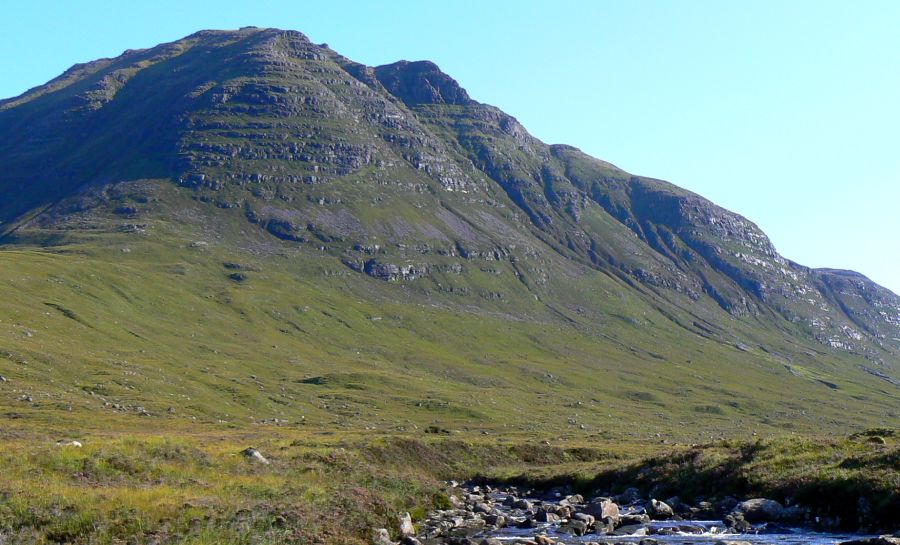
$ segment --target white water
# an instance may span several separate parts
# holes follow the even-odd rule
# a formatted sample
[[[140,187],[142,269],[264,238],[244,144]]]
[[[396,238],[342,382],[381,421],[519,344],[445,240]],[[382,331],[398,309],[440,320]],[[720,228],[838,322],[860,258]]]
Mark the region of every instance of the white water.
[[[672,521],[654,521],[649,524],[650,531],[649,535],[621,536],[590,534],[583,536],[575,536],[567,532],[557,523],[536,524],[534,528],[520,529],[513,526],[497,530],[492,530],[479,534],[479,538],[491,537],[503,540],[530,539],[539,534],[545,534],[558,543],[579,545],[589,541],[605,544],[622,543],[637,544],[640,540],[648,538],[655,540],[661,545],[710,545],[718,541],[744,541],[757,545],[834,545],[845,541],[873,537],[859,534],[835,533],[823,533],[801,528],[769,527],[762,525],[756,526],[753,533],[737,534],[724,532],[722,521],[698,521],[688,520],[678,522]],[[690,526],[703,528],[703,533],[680,533],[673,535],[658,532],[679,527]],[[504,512],[511,512],[507,507],[498,505]],[[501,500],[503,495],[497,495],[494,500]]]

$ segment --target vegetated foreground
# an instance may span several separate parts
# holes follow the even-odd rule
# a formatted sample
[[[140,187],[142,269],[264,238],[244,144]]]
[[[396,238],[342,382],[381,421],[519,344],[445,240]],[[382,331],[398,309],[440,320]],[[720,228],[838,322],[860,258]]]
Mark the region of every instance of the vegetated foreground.
[[[359,543],[368,542],[374,528],[385,527],[397,537],[400,512],[409,512],[418,526],[430,509],[451,507],[444,479],[467,478],[523,484],[545,489],[562,484],[569,492],[618,494],[633,486],[656,498],[678,494],[685,503],[703,499],[716,503],[727,497],[768,497],[810,507],[814,515],[845,528],[887,529],[898,520],[897,462],[900,451],[897,431],[879,430],[842,439],[779,438],[676,447],[618,442],[560,446],[470,437],[437,438],[311,433],[274,429],[265,436],[243,432],[192,434],[173,430],[165,439],[157,433],[130,436],[96,434],[81,438],[82,447],[55,444],[50,436],[5,433],[1,454],[4,470],[0,499],[0,535],[10,543]],[[255,445],[263,460],[242,453],[247,444]]]
[[[76,66],[47,84],[0,103],[0,309],[0,417],[5,469],[0,482],[0,536],[14,542],[354,542],[375,525],[394,526],[400,510],[424,511],[445,501],[441,479],[491,478],[563,479],[578,487],[670,486],[680,495],[766,494],[802,500],[843,524],[882,524],[895,516],[898,484],[896,429],[900,420],[900,298],[855,272],[805,268],[784,258],[752,222],[667,182],[635,176],[566,145],[545,145],[504,112],[473,100],[454,80],[427,61],[366,68],[291,31],[247,28],[236,31],[203,31],[179,41]],[[843,439],[802,439],[875,428],[885,431]],[[848,501],[816,505],[834,490]],[[254,446],[270,464],[240,454]]]

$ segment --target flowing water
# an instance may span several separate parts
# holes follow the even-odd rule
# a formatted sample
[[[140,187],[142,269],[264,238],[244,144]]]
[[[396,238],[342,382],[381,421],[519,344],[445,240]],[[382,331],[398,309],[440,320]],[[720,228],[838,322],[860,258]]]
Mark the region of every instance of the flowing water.
[[[485,533],[478,537],[493,537],[502,540],[531,539],[538,534],[545,534],[558,543],[571,544],[580,544],[595,542],[606,544],[619,543],[637,544],[643,539],[654,539],[661,545],[699,545],[712,544],[719,541],[741,541],[759,545],[832,545],[846,541],[868,537],[858,534],[821,533],[799,528],[782,528],[768,532],[763,528],[759,528],[759,533],[737,534],[729,534],[721,533],[721,521],[691,521],[682,523],[668,522],[651,522],[651,535],[631,536],[601,536],[594,534],[576,537],[559,528],[559,524],[542,524],[530,529],[506,528]],[[660,534],[659,531],[675,531],[676,527],[684,524],[703,527],[703,533],[688,533]]]
[[[692,520],[679,522],[671,521],[652,521],[641,535],[607,535],[589,534],[582,536],[575,536],[566,531],[565,525],[558,523],[537,523],[531,528],[518,528],[513,524],[506,528],[491,530],[478,534],[477,539],[492,538],[512,542],[518,539],[532,540],[536,535],[543,534],[553,539],[556,543],[574,545],[590,543],[612,544],[623,543],[635,545],[646,539],[655,541],[660,545],[711,545],[719,541],[738,542],[748,542],[754,545],[833,545],[847,541],[874,537],[860,534],[838,533],[824,533],[802,528],[795,528],[763,524],[754,527],[753,533],[726,533],[721,521],[701,521]],[[506,515],[515,520],[515,514],[512,509],[500,503],[506,494],[491,494],[497,506]],[[627,507],[623,512],[629,512]]]

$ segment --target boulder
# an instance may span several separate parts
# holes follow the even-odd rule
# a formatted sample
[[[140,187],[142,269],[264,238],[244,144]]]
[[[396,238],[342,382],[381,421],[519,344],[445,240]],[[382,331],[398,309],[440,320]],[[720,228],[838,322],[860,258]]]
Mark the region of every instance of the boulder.
[[[489,513],[493,510],[492,506],[484,502],[476,502],[472,510],[475,513]]]
[[[622,525],[648,524],[652,519],[646,514],[625,514],[619,516],[618,523]]]
[[[241,452],[241,454],[253,462],[264,464],[269,464],[269,461],[256,449],[251,447],[246,449]]]
[[[535,527],[535,520],[531,517],[526,517],[526,518],[516,523],[516,527],[522,529],[527,529]]]
[[[390,536],[387,529],[382,528],[373,530],[371,542],[372,545],[395,545],[395,543],[391,541]]]
[[[560,516],[554,513],[544,511],[540,511],[534,516],[535,521],[543,523],[552,523],[560,521]]]
[[[673,508],[665,502],[654,499],[651,499],[647,508],[652,519],[661,520],[672,518],[675,514]]]
[[[414,536],[416,532],[412,522],[410,513],[406,512],[401,514],[398,518],[399,518],[399,528],[401,536],[405,537],[408,536]]]
[[[575,505],[582,504],[584,503],[584,499],[582,495],[578,494],[574,495],[572,495],[565,498],[565,502],[566,501],[571,505]]]
[[[752,530],[752,526],[749,522],[745,520],[742,513],[738,512],[727,515],[723,519],[723,524],[726,529],[739,533],[745,533]]]
[[[597,498],[587,505],[582,512],[593,516],[597,519],[602,519],[608,517],[618,520],[620,515],[618,505],[607,498]]]
[[[581,520],[575,520],[573,519],[568,522],[565,527],[565,530],[577,536],[582,536],[588,531],[589,525],[585,522]]]
[[[778,502],[774,500],[762,498],[757,498],[744,501],[739,503],[734,510],[743,513],[745,519],[749,522],[768,522],[781,520],[784,514],[784,507]]]
[[[637,502],[641,496],[640,492],[637,488],[631,487],[625,490],[622,494],[618,495],[615,499],[619,502],[623,504],[629,504]]]
[[[602,535],[604,534],[608,534],[614,531],[616,526],[615,522],[612,518],[608,517],[599,521],[595,521],[592,526],[594,533]]]
[[[624,525],[619,527],[614,530],[613,534],[617,536],[646,536],[649,531],[649,526],[642,524],[636,524],[632,525]]]
[[[512,503],[512,507],[516,509],[529,510],[533,507],[530,501],[523,499],[518,499]]]
[[[586,513],[579,513],[581,512],[573,514],[571,518],[575,520],[580,520],[584,522],[589,526],[593,525],[596,520],[594,516]]]

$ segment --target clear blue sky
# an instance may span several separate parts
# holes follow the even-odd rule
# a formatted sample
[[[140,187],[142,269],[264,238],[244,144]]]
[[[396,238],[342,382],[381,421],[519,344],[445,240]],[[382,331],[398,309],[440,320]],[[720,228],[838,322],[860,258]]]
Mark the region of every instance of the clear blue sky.
[[[234,28],[250,25],[296,29],[355,60],[372,65],[403,59],[432,59],[467,88],[474,99],[500,106],[547,143],[569,143],[634,173],[671,180],[749,218],[764,228],[782,254],[805,265],[853,268],[900,293],[900,1],[738,0],[503,1],[499,0],[386,2],[218,0],[212,2],[159,0],[151,2],[33,0],[6,4],[0,27],[0,96],[9,97],[49,80],[72,64],[176,39],[202,28]]]

